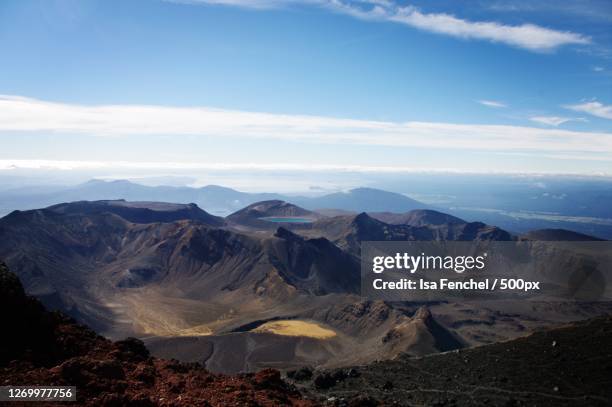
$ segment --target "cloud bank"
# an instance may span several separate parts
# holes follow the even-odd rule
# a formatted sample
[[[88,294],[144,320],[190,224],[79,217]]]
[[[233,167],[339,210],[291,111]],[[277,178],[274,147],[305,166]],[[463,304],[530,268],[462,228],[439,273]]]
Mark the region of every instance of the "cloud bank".
[[[429,167],[386,165],[365,165],[294,163],[279,162],[269,163],[199,162],[182,162],[160,161],[140,162],[134,161],[58,160],[48,160],[0,159],[0,171],[36,170],[49,171],[71,171],[75,170],[90,171],[96,170],[113,171],[122,170],[137,171],[141,170],[148,171],[158,170],[176,172],[186,171],[191,175],[198,171],[223,172],[276,172],[335,173],[341,172],[350,173],[389,174],[408,173],[439,174],[490,174],[539,175],[547,175],[598,176],[609,177],[610,173],[592,172],[577,173],[573,172],[510,170],[486,169],[463,169],[438,167],[434,168]],[[110,176],[110,179],[122,178]],[[571,159],[581,159],[576,156]],[[123,177],[130,178],[130,174]]]
[[[406,166],[347,165],[300,163],[285,163],[281,162],[267,163],[190,162],[154,162],[120,161],[44,160],[0,159],[0,170],[16,170],[20,169],[41,170],[95,170],[99,169],[110,170],[122,169],[139,170],[183,170],[192,171],[197,170],[220,171],[280,171],[289,172],[293,171],[306,172],[351,172],[384,173],[421,172],[426,173],[472,173],[472,171],[466,171],[449,168],[441,168],[435,169]]]
[[[391,22],[406,25],[424,31],[466,39],[483,40],[496,43],[500,43],[536,52],[543,52],[552,51],[560,47],[568,45],[584,45],[592,43],[590,37],[581,34],[568,31],[561,31],[532,24],[526,23],[519,25],[508,25],[492,21],[471,21],[459,18],[453,15],[444,13],[426,13],[416,7],[400,5],[391,0],[234,0],[169,0],[179,3],[221,5],[260,9],[285,7],[299,5],[312,5],[321,7],[357,18],[371,20]]]
[[[413,121],[399,122],[347,119],[320,116],[290,115],[218,109],[206,107],[183,107],[144,105],[82,105],[51,102],[15,96],[0,96],[0,141],[5,142],[19,132],[47,132],[59,134],[74,134],[123,137],[134,135],[197,136],[228,138],[274,139],[282,141],[327,144],[391,146],[401,148],[408,147],[481,151],[591,154],[612,159],[612,133],[582,132],[521,126],[464,124]]]

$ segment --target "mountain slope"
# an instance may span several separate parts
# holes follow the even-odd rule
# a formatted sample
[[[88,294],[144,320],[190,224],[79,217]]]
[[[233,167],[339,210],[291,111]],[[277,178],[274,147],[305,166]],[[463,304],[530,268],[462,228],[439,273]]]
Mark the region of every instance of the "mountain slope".
[[[420,307],[413,317],[409,320],[397,325],[388,332],[383,339],[384,344],[390,343],[394,350],[393,353],[397,353],[402,352],[415,355],[421,355],[447,351],[457,349],[464,347],[463,343],[456,335],[436,321],[427,307]]]
[[[265,241],[271,262],[279,272],[280,276],[287,280],[289,284],[315,294],[323,294],[332,292],[345,293],[358,293],[360,287],[359,262],[352,256],[344,252],[328,240],[324,238],[306,239],[283,228],[279,228],[275,235],[278,239]]]

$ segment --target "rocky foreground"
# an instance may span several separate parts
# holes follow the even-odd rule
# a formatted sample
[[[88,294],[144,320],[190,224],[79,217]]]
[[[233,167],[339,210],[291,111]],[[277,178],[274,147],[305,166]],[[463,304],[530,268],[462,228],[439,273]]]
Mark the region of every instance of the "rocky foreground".
[[[391,361],[382,361],[365,366],[320,372],[303,369],[289,372],[289,376],[306,396],[339,406],[359,401],[360,405],[433,406],[612,406],[612,317],[606,316],[547,331],[537,332],[529,336],[510,341],[416,358],[401,357]]]
[[[37,300],[25,295],[18,278],[0,263],[0,311],[3,327],[0,337],[0,385],[63,385],[77,386],[78,405],[91,406],[275,406],[283,405],[296,406],[309,406],[315,403],[303,399],[299,392],[282,380],[279,372],[271,369],[263,370],[256,374],[229,376],[210,373],[197,364],[188,364],[150,357],[149,352],[140,340],[134,339],[112,342],[98,335],[90,329],[59,313],[47,312]]]

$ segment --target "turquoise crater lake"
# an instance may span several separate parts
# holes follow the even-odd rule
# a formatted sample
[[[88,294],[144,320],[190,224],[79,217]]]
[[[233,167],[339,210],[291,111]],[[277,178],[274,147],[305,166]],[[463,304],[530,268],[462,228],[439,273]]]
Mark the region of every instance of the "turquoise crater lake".
[[[259,219],[270,222],[277,223],[311,223],[315,220],[310,218],[296,217],[261,217],[263,218],[259,218]]]

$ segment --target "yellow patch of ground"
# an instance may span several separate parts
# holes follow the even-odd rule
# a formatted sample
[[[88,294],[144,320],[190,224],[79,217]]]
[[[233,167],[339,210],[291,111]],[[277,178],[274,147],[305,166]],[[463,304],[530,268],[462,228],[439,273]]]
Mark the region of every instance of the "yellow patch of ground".
[[[199,325],[190,327],[187,323],[176,316],[163,314],[159,315],[152,313],[146,314],[142,313],[132,321],[138,330],[148,335],[159,336],[207,336],[213,333],[211,329],[205,325]]]
[[[122,306],[115,308],[115,312],[120,312],[127,320],[131,322],[137,332],[140,332],[146,335],[159,336],[206,336],[214,334],[212,330],[207,324],[199,324],[195,325],[186,321],[181,314],[179,307],[166,306],[162,301],[146,301],[146,298],[136,295],[124,297]]]
[[[289,336],[298,336],[315,338],[320,339],[328,339],[337,336],[335,332],[329,329],[324,328],[315,323],[297,320],[279,320],[277,321],[273,321],[267,322],[254,329],[253,332],[266,333]]]
[[[212,335],[213,331],[208,327],[204,325],[199,325],[201,326],[197,326],[189,328],[183,329],[177,332],[177,336],[205,336]]]

